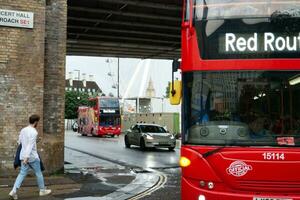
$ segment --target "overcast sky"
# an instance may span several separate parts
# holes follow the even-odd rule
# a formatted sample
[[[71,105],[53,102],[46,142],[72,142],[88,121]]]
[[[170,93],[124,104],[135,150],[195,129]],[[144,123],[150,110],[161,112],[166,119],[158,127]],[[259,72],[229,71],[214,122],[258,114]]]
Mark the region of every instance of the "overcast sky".
[[[136,59],[120,58],[120,95],[124,97],[127,89],[127,93],[126,97],[138,97],[145,96],[145,92],[149,82],[150,77],[153,81],[155,90],[156,90],[156,96],[161,97],[165,95],[165,91],[168,83],[171,79],[172,60],[146,60]],[[112,88],[112,85],[117,83],[117,58],[93,57],[67,56],[66,61],[66,78],[69,78],[69,72],[73,72],[73,77],[75,80],[78,76],[78,71],[74,70],[80,70],[80,74],[87,73],[87,79],[89,75],[94,75],[94,79],[105,94],[113,93],[116,97],[117,93],[117,90]],[[109,77],[108,73],[112,73],[114,75]],[[109,58],[109,64],[107,61]],[[177,72],[177,78],[179,75]]]

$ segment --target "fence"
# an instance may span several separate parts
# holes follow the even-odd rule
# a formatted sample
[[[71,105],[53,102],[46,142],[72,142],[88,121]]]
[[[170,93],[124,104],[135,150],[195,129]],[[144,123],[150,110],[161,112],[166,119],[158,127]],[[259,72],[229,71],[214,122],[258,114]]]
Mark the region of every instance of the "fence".
[[[74,119],[65,119],[65,130],[72,130],[72,125],[78,120]]]

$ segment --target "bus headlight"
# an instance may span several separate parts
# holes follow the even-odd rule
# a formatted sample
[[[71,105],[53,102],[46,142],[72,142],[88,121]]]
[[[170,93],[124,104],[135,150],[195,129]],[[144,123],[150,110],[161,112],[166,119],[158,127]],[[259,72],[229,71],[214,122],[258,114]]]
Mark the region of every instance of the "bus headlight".
[[[188,158],[184,157],[181,157],[179,163],[181,168],[182,167],[188,167],[191,163],[191,162]]]
[[[199,195],[198,200],[206,200],[205,196],[203,195]]]

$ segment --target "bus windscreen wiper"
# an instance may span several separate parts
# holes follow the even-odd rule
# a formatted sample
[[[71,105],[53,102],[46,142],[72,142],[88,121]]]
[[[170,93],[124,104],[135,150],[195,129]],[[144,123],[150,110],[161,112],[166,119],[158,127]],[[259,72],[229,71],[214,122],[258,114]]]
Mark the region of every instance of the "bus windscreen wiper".
[[[206,158],[216,153],[217,153],[223,149],[227,147],[230,147],[236,144],[238,142],[235,140],[230,143],[223,146],[217,147],[219,148],[214,149],[202,154],[203,158]]]
[[[230,145],[224,145],[226,146],[222,146],[207,152],[202,154],[202,157],[205,158],[206,158],[216,153],[225,148],[229,146]]]

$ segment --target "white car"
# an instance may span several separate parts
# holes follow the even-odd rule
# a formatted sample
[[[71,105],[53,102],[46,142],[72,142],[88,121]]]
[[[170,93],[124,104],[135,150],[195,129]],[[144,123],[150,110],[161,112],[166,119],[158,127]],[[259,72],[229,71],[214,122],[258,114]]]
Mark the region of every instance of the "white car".
[[[125,142],[125,146],[129,149],[131,145],[135,145],[140,146],[141,150],[145,150],[146,148],[157,147],[162,147],[167,148],[171,151],[173,151],[176,145],[176,141],[175,137],[171,134],[163,127],[159,125],[153,124],[148,124],[141,123],[134,125],[129,129],[127,131],[124,138]]]

